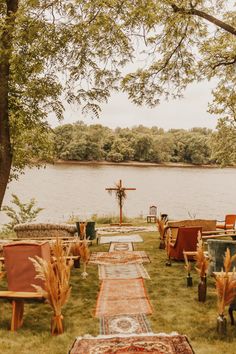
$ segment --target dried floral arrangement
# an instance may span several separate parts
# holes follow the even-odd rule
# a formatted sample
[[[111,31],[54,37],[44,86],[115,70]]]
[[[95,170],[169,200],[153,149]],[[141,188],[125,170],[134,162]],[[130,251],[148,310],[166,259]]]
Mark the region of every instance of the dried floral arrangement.
[[[81,243],[80,242],[79,251],[80,255],[83,262],[83,265],[84,269],[82,275],[83,278],[86,278],[88,274],[86,271],[87,264],[89,260],[90,256],[90,253],[88,247],[88,242],[89,242],[85,237]]]
[[[197,248],[196,259],[196,265],[195,269],[196,269],[200,277],[205,277],[207,273],[209,264],[209,262],[204,253],[204,248],[203,241],[201,237],[201,233],[199,231],[198,238]]]
[[[186,271],[187,271],[188,276],[190,276],[191,271],[192,267],[191,263],[189,262],[187,257],[185,253],[184,254],[185,266],[184,266]]]
[[[86,237],[86,230],[87,222],[80,222],[79,227],[80,231],[80,235],[81,239],[87,238]]]
[[[230,270],[232,266],[232,262],[236,259],[236,254],[231,257],[230,252],[231,251],[227,248],[224,259],[224,267],[225,271],[222,270],[220,274],[216,276],[216,289],[218,300],[218,310],[220,315],[222,316],[224,315],[225,307],[231,303],[234,299],[236,294],[236,275],[234,269],[232,274],[229,274]]]
[[[163,240],[164,240],[165,228],[166,223],[166,219],[157,219],[157,227],[160,235],[160,239]]]
[[[73,243],[70,244],[70,246],[69,251],[71,255],[76,256],[80,256],[80,249],[81,241],[79,241],[77,237],[76,237],[73,242]]]
[[[63,327],[63,323],[62,308],[68,300],[71,292],[71,288],[69,283],[70,279],[70,271],[73,264],[72,260],[67,261],[67,252],[63,248],[62,242],[58,238],[54,244],[53,243],[52,249],[54,260],[53,262],[49,262],[37,256],[34,258],[30,258],[35,268],[37,274],[36,278],[42,279],[44,282],[44,288],[32,284],[38,293],[39,292],[44,297],[45,297],[52,308],[54,313],[52,320],[51,327],[51,335],[60,334],[64,331]]]

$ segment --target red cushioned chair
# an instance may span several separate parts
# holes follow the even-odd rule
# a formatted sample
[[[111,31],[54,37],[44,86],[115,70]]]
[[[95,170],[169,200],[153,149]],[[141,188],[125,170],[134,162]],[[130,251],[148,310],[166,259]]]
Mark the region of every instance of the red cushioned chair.
[[[167,240],[167,252],[169,259],[174,259],[178,261],[183,260],[184,260],[183,250],[184,251],[189,251],[193,252],[196,251],[199,232],[202,233],[202,228],[200,227],[179,227],[176,239],[173,242],[171,239]],[[191,257],[188,258],[191,259]]]
[[[235,227],[236,219],[236,215],[234,214],[227,214],[225,217],[225,219],[223,223],[219,224],[216,225],[216,228],[219,229],[227,230],[230,229],[234,229]]]

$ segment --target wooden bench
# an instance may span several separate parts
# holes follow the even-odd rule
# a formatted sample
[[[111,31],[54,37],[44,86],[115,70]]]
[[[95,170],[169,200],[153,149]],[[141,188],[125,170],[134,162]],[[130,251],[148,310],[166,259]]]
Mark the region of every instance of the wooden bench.
[[[77,268],[79,267],[80,261],[80,257],[81,259],[80,255],[76,256],[67,256],[66,259],[68,262],[71,258],[74,262],[74,267]],[[4,257],[0,257],[0,262],[3,263],[4,263],[5,259],[4,261]],[[55,261],[55,257],[53,256],[52,255],[52,260]]]
[[[205,233],[202,237],[203,240],[212,239],[218,238],[229,237],[235,237],[236,235],[235,233],[221,233],[223,232],[215,234],[211,234],[207,235]]]
[[[23,324],[24,303],[25,301],[30,300],[44,300],[43,296],[40,294],[36,292],[27,292],[7,291],[0,291],[0,299],[6,299],[12,302],[12,314],[10,330],[15,331],[20,328]]]
[[[230,234],[236,234],[236,229],[230,229],[226,230],[218,230],[206,231],[202,231],[202,235],[211,235],[222,234],[224,233],[225,235]]]

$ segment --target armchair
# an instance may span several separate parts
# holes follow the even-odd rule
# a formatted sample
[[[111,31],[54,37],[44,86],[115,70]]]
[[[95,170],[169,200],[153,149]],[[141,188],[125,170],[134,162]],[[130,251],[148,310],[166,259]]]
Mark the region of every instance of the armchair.
[[[167,240],[167,247],[166,247],[169,260],[174,259],[178,261],[180,260],[184,260],[184,256],[183,251],[193,252],[196,251],[197,247],[198,238],[199,232],[202,233],[202,228],[200,227],[179,227],[178,229],[177,236],[175,240],[173,240],[169,237]],[[188,258],[191,259],[191,256]],[[192,258],[193,260],[193,255]]]
[[[220,224],[217,224],[216,227],[218,229],[228,230],[229,229],[234,229],[235,227],[236,219],[236,215],[234,214],[227,214],[224,221],[220,221],[219,220]]]

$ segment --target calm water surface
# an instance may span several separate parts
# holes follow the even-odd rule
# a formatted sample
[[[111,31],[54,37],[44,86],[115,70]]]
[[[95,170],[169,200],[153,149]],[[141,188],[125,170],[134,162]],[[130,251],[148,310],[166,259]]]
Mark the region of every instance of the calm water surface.
[[[149,167],[98,165],[66,165],[49,165],[44,169],[27,169],[25,174],[20,177],[19,181],[13,181],[9,186],[4,201],[5,206],[9,204],[11,197],[11,193],[17,194],[23,202],[27,202],[34,197],[43,209],[38,218],[39,221],[65,221],[72,215],[77,215],[82,219],[88,218],[93,214],[103,215],[108,214],[118,215],[118,208],[114,196],[109,195],[105,188],[113,186],[121,178],[126,187],[134,187],[138,190],[128,192],[128,197],[124,205],[124,213],[130,217],[148,214],[149,205],[156,204],[159,212],[165,212],[174,218],[187,218],[191,216],[197,218],[216,218],[221,220],[226,213],[236,213],[236,169],[179,168],[157,167]],[[6,216],[0,212],[0,223],[6,222]]]

